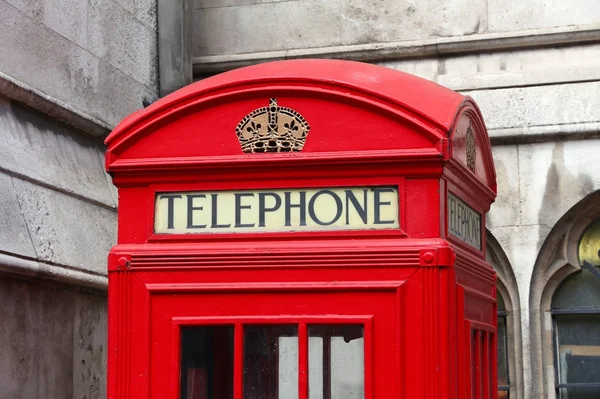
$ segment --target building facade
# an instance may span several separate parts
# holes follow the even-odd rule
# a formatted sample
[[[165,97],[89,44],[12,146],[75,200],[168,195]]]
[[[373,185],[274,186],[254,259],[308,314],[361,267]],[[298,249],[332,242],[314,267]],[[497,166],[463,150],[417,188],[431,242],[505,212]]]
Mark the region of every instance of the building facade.
[[[498,180],[498,197],[488,217],[489,259],[498,272],[500,342],[500,383],[504,398],[600,398],[600,296],[600,276],[592,265],[600,264],[597,253],[600,248],[600,180],[598,154],[600,147],[600,3],[595,0],[568,2],[557,0],[452,0],[448,2],[391,0],[0,0],[0,207],[0,319],[0,396],[4,398],[105,398],[106,302],[106,253],[116,241],[116,193],[103,168],[103,137],[125,116],[188,83],[227,70],[256,63],[289,58],[335,58],[369,62],[412,73],[473,97],[482,109],[491,139]]]

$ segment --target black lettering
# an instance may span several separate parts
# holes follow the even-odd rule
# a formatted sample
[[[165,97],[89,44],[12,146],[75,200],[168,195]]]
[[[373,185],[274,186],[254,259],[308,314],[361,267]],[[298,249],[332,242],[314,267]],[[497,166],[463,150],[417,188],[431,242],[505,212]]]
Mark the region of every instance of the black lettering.
[[[214,228],[227,228],[231,227],[231,224],[224,224],[222,225],[218,224],[218,209],[217,200],[218,194],[211,194],[212,211],[211,220],[211,227]]]
[[[354,194],[351,190],[345,190],[346,196],[346,225],[349,225],[349,201],[353,204],[354,208],[365,225],[368,222],[367,217],[368,201],[367,203],[368,195],[368,190],[363,190],[364,197],[363,206],[359,204],[357,199]]]
[[[481,220],[479,216],[480,215],[477,215],[476,222],[476,239],[475,243],[478,249],[482,248],[481,247]]]
[[[321,190],[314,195],[309,202],[309,215],[312,220],[318,224],[324,226],[332,225],[334,223],[341,217],[343,205],[341,200],[333,191],[329,190]],[[329,194],[334,200],[336,204],[336,215],[332,220],[328,222],[324,222],[319,220],[315,212],[315,203],[318,197],[324,194]]]
[[[396,220],[381,220],[381,213],[380,206],[391,206],[391,201],[382,202],[380,196],[381,193],[390,192],[395,192],[396,190],[390,187],[391,188],[376,188],[372,189],[374,196],[374,224],[394,224]]]
[[[194,199],[199,198],[206,198],[206,194],[191,194],[187,196],[187,228],[205,228],[207,225],[193,225],[193,212],[196,210],[203,210],[203,206],[198,206],[194,207],[193,205]]]
[[[254,197],[254,193],[235,193],[235,228],[250,227],[254,227],[255,223],[248,224],[248,223],[245,224],[241,222],[241,213],[242,209],[250,209],[252,205],[242,205],[240,200],[244,197]]]
[[[281,205],[281,197],[277,193],[271,192],[260,192],[259,195],[259,227],[265,227],[265,216],[267,212],[273,212],[279,209]],[[266,207],[266,197],[269,196],[275,199],[275,205],[269,208]]]
[[[457,236],[464,239],[464,237],[462,234],[462,208],[459,203],[459,205],[457,209]]]
[[[298,203],[294,205],[291,201],[291,192],[284,192],[285,222],[285,226],[291,226],[291,208],[298,208],[300,215],[300,222],[299,226],[306,226],[306,191],[300,191],[299,194],[300,198]]]
[[[173,229],[174,227],[174,200],[178,198],[180,199],[183,197],[180,195],[168,194],[164,194],[160,196],[160,200],[165,199],[169,200],[168,201],[167,210],[167,228],[169,229]]]
[[[467,213],[466,234],[469,241],[472,241],[472,226],[473,222],[472,213],[468,212]]]
[[[455,202],[453,197],[449,197],[449,202],[450,222],[450,232],[455,235],[456,217],[455,206]]]

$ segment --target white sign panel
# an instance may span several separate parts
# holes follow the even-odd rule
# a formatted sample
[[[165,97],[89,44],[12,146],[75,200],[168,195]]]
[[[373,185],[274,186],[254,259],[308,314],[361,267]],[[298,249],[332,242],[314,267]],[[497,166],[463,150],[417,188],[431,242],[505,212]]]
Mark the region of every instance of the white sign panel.
[[[480,250],[481,250],[481,215],[458,198],[449,192],[448,195],[447,207],[448,205],[447,217],[448,233],[462,241]]]
[[[375,186],[373,187],[349,187],[265,190],[181,192],[156,193],[154,231],[158,234],[289,232],[300,231],[399,229],[399,210],[398,187]]]

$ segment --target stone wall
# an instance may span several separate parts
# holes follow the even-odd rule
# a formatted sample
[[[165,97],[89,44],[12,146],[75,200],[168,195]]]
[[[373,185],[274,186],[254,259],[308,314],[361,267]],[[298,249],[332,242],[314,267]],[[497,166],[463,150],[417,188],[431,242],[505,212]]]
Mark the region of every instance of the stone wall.
[[[16,271],[97,288],[106,288],[106,255],[116,240],[116,190],[103,169],[103,145],[87,138],[67,126],[23,105],[0,99],[0,207],[3,216],[0,220],[0,254],[4,259],[0,264],[0,269],[10,272]]]
[[[152,102],[157,96],[156,2],[152,0],[0,0],[0,39],[3,54],[9,54],[0,58],[0,80],[7,81],[71,113],[63,119],[83,119],[93,122],[85,125],[87,134],[102,135],[130,113],[142,107],[145,101]],[[41,100],[31,95],[24,97],[25,101],[35,107]],[[0,83],[0,91],[10,97],[4,84]],[[48,111],[63,112],[48,105]]]
[[[24,105],[0,98],[0,233],[0,369],[0,397],[9,399],[84,398],[106,398],[106,255],[116,240],[116,192],[103,170],[103,145],[86,137],[68,126]],[[82,287],[95,294],[81,292]]]
[[[0,397],[10,399],[106,398],[106,293],[107,283],[106,260],[110,248],[116,243],[117,193],[104,169],[104,136],[124,117],[156,99],[158,94],[157,26],[156,0],[0,0],[0,196],[0,369]]]
[[[0,332],[0,396],[4,399],[22,399],[26,398],[55,399],[75,398],[82,399],[106,399],[106,336],[107,316],[105,296],[79,292],[38,282],[17,280],[3,275],[0,279]]]

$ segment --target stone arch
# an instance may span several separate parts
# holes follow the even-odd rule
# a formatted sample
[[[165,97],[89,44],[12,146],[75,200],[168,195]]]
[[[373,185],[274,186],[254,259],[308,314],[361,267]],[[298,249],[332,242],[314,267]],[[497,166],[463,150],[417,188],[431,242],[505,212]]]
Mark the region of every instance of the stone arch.
[[[507,320],[509,377],[511,382],[510,395],[511,398],[524,398],[523,387],[524,387],[523,378],[523,352],[521,334],[521,322],[520,301],[517,281],[511,265],[505,253],[500,244],[489,230],[486,230],[487,242],[486,260],[493,266],[497,274],[497,289],[504,300],[508,315]]]
[[[555,291],[561,283],[570,275],[580,270],[577,250],[579,239],[592,221],[600,218],[600,191],[595,191],[584,198],[567,211],[558,221],[547,236],[540,250],[534,266],[530,287],[529,306],[530,345],[531,357],[531,377],[533,381],[542,381],[544,384],[533,384],[532,397],[555,398],[554,378],[555,372],[552,330],[551,302]]]

